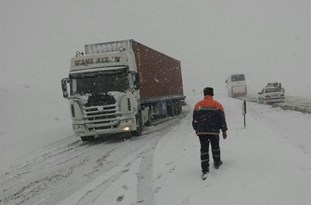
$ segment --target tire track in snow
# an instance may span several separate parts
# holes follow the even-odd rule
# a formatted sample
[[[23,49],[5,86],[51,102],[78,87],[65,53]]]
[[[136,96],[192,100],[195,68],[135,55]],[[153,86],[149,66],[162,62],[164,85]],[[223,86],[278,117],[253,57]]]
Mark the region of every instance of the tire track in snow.
[[[189,109],[185,110],[187,111],[181,113],[181,115],[177,116],[173,119],[170,121],[166,123],[157,128],[158,133],[153,133],[156,132],[151,130],[145,132],[150,134],[149,139],[150,137],[150,143],[144,150],[142,154],[142,158],[140,168],[140,170],[138,174],[138,182],[137,193],[138,197],[137,202],[138,203],[149,205],[153,205],[154,203],[154,194],[152,178],[153,170],[153,160],[154,152],[158,143],[161,139],[164,136],[171,131],[174,127],[176,125],[190,113]]]
[[[54,147],[35,158],[33,160],[19,166],[14,170],[0,176],[1,188],[0,202],[6,204],[14,203],[15,204],[28,203],[29,200],[41,195],[69,178],[75,170],[79,170],[82,167],[86,167],[84,171],[82,171],[80,177],[86,176],[89,177],[93,174],[84,173],[88,171],[98,169],[97,158],[93,164],[92,155],[94,145],[89,145],[82,142],[78,143],[72,142],[68,144]],[[116,149],[124,143],[118,143],[116,144],[112,144],[103,151],[104,155]],[[49,197],[44,197],[52,202],[48,203],[54,204]],[[96,149],[100,152],[102,150]],[[32,174],[36,172],[36,175]],[[30,201],[29,204],[33,204]],[[41,204],[47,204],[45,202]]]

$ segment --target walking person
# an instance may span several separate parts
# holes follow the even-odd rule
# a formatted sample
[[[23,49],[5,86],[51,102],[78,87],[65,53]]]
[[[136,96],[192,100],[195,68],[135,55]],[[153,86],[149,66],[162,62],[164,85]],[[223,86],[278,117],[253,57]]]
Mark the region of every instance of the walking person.
[[[209,144],[211,144],[214,166],[217,170],[222,164],[220,149],[219,144],[219,135],[221,129],[222,133],[223,139],[227,139],[227,127],[224,110],[222,105],[218,102],[213,99],[214,94],[214,90],[210,87],[206,87],[203,91],[204,95],[204,99],[200,101],[195,105],[193,113],[193,117],[192,126],[196,133],[199,138],[201,146],[200,153],[201,151],[201,157],[202,179],[205,180],[209,171]]]

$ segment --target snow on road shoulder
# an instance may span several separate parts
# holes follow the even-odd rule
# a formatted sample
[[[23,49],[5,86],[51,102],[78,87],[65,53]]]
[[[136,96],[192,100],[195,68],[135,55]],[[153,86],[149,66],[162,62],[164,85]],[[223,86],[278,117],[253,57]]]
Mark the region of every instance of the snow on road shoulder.
[[[310,133],[309,129],[296,129],[298,125],[303,125],[311,122],[310,116],[290,111],[281,111],[270,106],[248,103],[247,126],[244,130],[243,123],[241,106],[243,101],[216,95],[215,99],[222,103],[225,109],[229,130],[227,140],[220,139],[220,143],[224,164],[218,171],[211,167],[207,181],[202,181],[200,176],[201,172],[199,155],[200,150],[199,141],[191,127],[192,113],[169,133],[161,139],[155,152],[155,160],[153,178],[156,204],[200,204],[204,201],[214,204],[306,204],[311,201],[311,169],[310,154],[311,140],[305,137]],[[194,98],[192,103],[199,99]]]
[[[22,87],[6,88],[1,87],[0,90],[0,144],[0,172],[4,172],[10,169],[10,167],[32,158],[37,154],[38,149],[73,135],[71,121],[67,101],[61,98],[61,93],[56,93],[52,91],[48,91],[41,87],[37,87],[27,84]],[[40,96],[44,99],[44,103],[36,98],[33,95]]]

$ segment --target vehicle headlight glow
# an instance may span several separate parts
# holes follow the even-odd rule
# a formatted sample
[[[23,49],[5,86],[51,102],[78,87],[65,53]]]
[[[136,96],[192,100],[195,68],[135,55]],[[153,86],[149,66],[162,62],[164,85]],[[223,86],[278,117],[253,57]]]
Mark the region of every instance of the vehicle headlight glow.
[[[74,126],[73,124],[73,128],[74,130],[77,129],[84,129],[84,125],[75,124]]]

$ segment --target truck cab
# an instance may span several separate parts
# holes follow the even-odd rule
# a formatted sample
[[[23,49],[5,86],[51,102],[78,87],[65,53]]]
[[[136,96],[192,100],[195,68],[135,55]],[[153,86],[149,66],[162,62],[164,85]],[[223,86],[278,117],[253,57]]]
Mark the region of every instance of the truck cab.
[[[75,136],[81,137],[82,141],[91,140],[97,135],[110,134],[128,131],[134,134],[139,135],[141,131],[141,126],[137,126],[140,122],[140,117],[137,117],[138,113],[138,107],[137,100],[139,97],[139,85],[138,76],[136,71],[135,62],[128,59],[134,59],[131,52],[121,50],[115,52],[91,54],[87,55],[78,54],[71,61],[71,66],[68,78],[62,79],[63,96],[69,100],[71,115],[73,122],[73,129]]]

